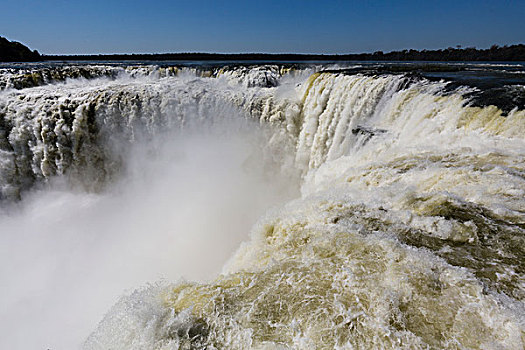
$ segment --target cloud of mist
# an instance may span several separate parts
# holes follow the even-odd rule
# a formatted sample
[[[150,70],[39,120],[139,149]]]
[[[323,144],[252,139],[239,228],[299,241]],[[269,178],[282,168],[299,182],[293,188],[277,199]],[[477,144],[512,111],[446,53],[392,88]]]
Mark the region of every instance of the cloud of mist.
[[[203,281],[214,277],[243,240],[247,239],[252,224],[270,207],[285,202],[298,194],[297,183],[274,168],[264,157],[265,140],[255,124],[230,120],[206,127],[166,134],[153,140],[131,146],[123,176],[101,193],[88,193],[69,188],[58,179],[45,188],[26,195],[21,202],[0,209],[0,349],[76,349],[121,295],[149,282],[161,280],[176,281],[182,278]]]

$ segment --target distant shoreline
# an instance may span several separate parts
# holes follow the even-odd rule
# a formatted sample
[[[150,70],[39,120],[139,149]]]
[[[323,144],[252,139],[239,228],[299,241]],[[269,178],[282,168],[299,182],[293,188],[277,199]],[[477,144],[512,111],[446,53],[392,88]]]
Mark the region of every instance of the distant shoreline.
[[[379,51],[372,53],[346,54],[311,54],[279,53],[275,54],[267,53],[234,53],[230,54],[220,53],[173,53],[151,54],[111,54],[67,55],[49,55],[41,54],[36,50],[32,51],[23,44],[0,37],[0,62],[31,62],[54,61],[227,61],[271,61],[290,62],[313,61],[437,61],[449,62],[454,61],[514,61],[525,62],[525,44],[508,45],[502,46],[494,45],[487,49],[477,49],[473,47],[465,48],[460,47],[435,50],[408,50],[394,51],[386,53]]]
[[[386,53],[379,51],[372,53],[350,54],[291,54],[241,53],[229,54],[207,53],[175,53],[153,54],[109,54],[87,55],[41,55],[42,61],[276,61],[287,62],[310,61],[446,61],[525,61],[525,44],[499,47],[495,45],[488,49],[462,48],[450,48],[442,50],[405,50]]]

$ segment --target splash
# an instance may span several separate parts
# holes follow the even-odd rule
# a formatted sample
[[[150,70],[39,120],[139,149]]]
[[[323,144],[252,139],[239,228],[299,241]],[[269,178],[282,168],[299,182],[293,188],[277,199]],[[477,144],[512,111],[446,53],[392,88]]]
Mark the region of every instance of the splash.
[[[199,130],[215,130],[228,115],[263,123],[261,160],[245,154],[239,158],[227,152],[224,159],[237,159],[256,171],[253,176],[271,180],[251,200],[268,193],[282,193],[294,184],[283,180],[301,177],[301,197],[261,215],[269,207],[293,196],[293,191],[266,201],[255,211],[260,217],[247,240],[239,233],[227,250],[218,247],[217,241],[208,252],[196,232],[187,236],[203,257],[231,250],[244,240],[217,277],[198,282],[159,283],[137,290],[120,299],[85,342],[85,349],[125,348],[194,349],[415,348],[490,348],[522,349],[525,342],[525,264],[525,213],[522,208],[525,183],[525,113],[516,108],[507,113],[494,106],[475,107],[468,98],[471,88],[450,89],[445,82],[434,82],[407,75],[375,75],[328,72],[286,74],[281,68],[220,69],[206,76],[192,72],[170,76],[147,76],[94,80],[75,89],[71,81],[67,87],[48,85],[25,92],[4,91],[2,107],[10,128],[5,141],[4,175],[12,163],[27,164],[25,175],[4,184],[5,192],[24,196],[24,189],[77,174],[84,182],[105,184],[94,195],[104,195],[113,188],[132,189],[128,182],[119,187],[122,176],[160,172],[146,161],[132,162],[122,155],[142,154],[132,145],[161,139],[162,130],[172,130],[179,137],[187,132],[189,124]],[[66,95],[75,106],[71,114],[78,131],[66,130],[65,135],[84,135],[81,148],[69,148],[70,158],[50,149],[58,143],[44,136],[42,124],[54,118],[43,117],[43,111],[59,111]],[[220,215],[212,237],[231,237],[220,230],[245,218],[244,210],[250,201],[243,202],[228,193],[248,193],[260,186],[248,181],[246,186],[225,186],[222,194],[209,206],[198,204],[200,216],[232,202],[231,215]],[[204,166],[220,156],[214,152],[200,168],[189,171],[193,190],[182,201],[185,205],[200,196],[194,190],[222,173],[220,168]],[[146,187],[153,195],[124,197],[140,199],[139,209],[160,198],[167,200],[174,196],[154,175]],[[216,147],[207,136],[190,145],[192,160]],[[174,215],[162,209],[154,218],[161,223]],[[188,257],[173,249],[172,255],[193,266]],[[228,136],[246,133],[228,125]],[[138,227],[138,236],[158,228]],[[189,181],[176,176],[170,187]],[[174,157],[159,157],[168,168]],[[245,230],[255,219],[252,215],[240,228]],[[62,169],[58,159],[71,159]],[[46,158],[52,170],[45,173]],[[28,177],[27,186],[18,186]]]

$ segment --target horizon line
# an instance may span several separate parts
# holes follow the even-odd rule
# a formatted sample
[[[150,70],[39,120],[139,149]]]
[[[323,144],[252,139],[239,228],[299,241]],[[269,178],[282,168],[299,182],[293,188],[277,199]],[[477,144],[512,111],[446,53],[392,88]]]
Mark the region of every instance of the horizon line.
[[[488,47],[479,48],[475,46],[464,47],[461,45],[449,46],[445,48],[429,49],[424,49],[406,48],[388,51],[378,50],[371,52],[345,52],[331,53],[285,52],[257,52],[253,51],[249,52],[220,52],[198,51],[159,52],[152,52],[114,53],[56,53],[50,54],[44,53],[40,53],[41,56],[114,56],[118,55],[122,56],[131,55],[195,55],[199,54],[204,55],[292,55],[315,56],[336,56],[359,55],[370,55],[382,52],[385,54],[409,51],[417,51],[417,52],[446,50],[450,49],[457,50],[475,49],[476,50],[488,50],[494,46],[500,48],[525,45],[525,41],[520,43],[504,44],[503,45],[495,44]]]

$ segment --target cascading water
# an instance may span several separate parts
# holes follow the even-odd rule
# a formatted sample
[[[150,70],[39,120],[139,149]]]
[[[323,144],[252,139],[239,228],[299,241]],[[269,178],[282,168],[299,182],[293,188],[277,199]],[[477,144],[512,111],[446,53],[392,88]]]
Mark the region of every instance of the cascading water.
[[[523,200],[525,189],[525,112],[517,107],[505,113],[496,106],[475,107],[469,99],[475,90],[469,87],[449,88],[447,83],[409,75],[319,71],[322,67],[291,70],[279,66],[200,69],[162,68],[118,68],[126,73],[83,80],[72,80],[17,90],[13,86],[0,92],[0,182],[5,211],[0,222],[10,230],[1,237],[19,248],[14,229],[43,201],[59,210],[48,209],[47,216],[60,218],[64,205],[88,208],[88,214],[80,217],[71,210],[74,221],[86,223],[101,212],[69,198],[70,194],[98,201],[109,215],[89,228],[76,229],[82,237],[80,248],[93,243],[84,237],[109,226],[108,237],[101,237],[96,253],[107,258],[106,238],[115,247],[166,257],[163,272],[173,263],[175,275],[181,276],[200,260],[203,266],[223,264],[225,255],[209,260],[224,239],[232,239],[228,252],[244,241],[216,278],[212,269],[184,276],[202,281],[162,282],[130,292],[113,307],[83,345],[87,349],[172,349],[439,348],[522,349],[525,344],[525,215]],[[164,230],[172,233],[172,247],[161,249],[157,245],[147,248],[148,236]],[[135,230],[123,222],[141,214],[154,218]],[[34,228],[24,225],[24,239],[31,241]],[[174,228],[151,227],[149,222],[169,222]],[[241,234],[259,216],[249,238]],[[132,264],[133,257],[119,252],[123,264]],[[143,282],[159,279],[150,272],[142,274]],[[57,182],[65,180],[60,196],[54,195]],[[81,298],[92,294],[62,287]],[[245,134],[257,142],[231,141]],[[196,216],[183,214],[195,202]],[[211,226],[191,226],[209,217]],[[98,266],[109,269],[115,262],[108,259]],[[188,163],[183,166],[176,161],[181,153]],[[241,176],[224,170],[239,167]],[[222,130],[222,137],[202,130]],[[95,282],[110,284],[108,276]],[[13,206],[22,207],[22,214],[14,212]],[[293,191],[299,182],[301,195]],[[171,243],[162,237],[161,246]]]

